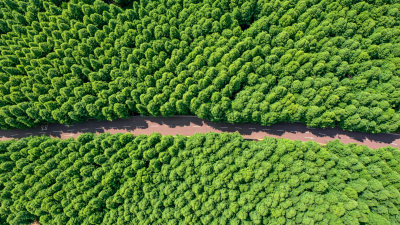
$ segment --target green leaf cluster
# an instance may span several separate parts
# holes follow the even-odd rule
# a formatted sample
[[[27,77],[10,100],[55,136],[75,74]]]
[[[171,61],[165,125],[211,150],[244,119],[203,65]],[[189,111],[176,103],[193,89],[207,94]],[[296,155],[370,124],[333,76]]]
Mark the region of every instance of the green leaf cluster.
[[[375,150],[353,144],[346,145],[335,141],[322,146],[314,142],[304,142],[267,138],[262,141],[246,141],[238,134],[198,134],[190,137],[180,136],[162,136],[158,134],[134,136],[130,134],[105,134],[97,135],[86,133],[75,139],[54,139],[45,136],[0,142],[0,224],[27,224],[37,219],[41,224],[215,224],[400,224],[400,151],[389,147]]]
[[[269,125],[279,122],[302,122],[313,127],[329,127],[338,126],[347,130],[356,130],[376,133],[399,131],[400,123],[400,4],[398,0],[367,1],[335,0],[243,0],[232,1],[222,0],[169,0],[113,1],[117,4],[108,4],[100,0],[72,0],[67,2],[44,0],[2,0],[0,6],[0,129],[32,127],[43,123],[56,122],[67,124],[94,118],[100,120],[113,120],[135,114],[161,116],[189,114],[215,121],[227,121],[233,123],[248,122]],[[128,7],[119,8],[118,4]]]

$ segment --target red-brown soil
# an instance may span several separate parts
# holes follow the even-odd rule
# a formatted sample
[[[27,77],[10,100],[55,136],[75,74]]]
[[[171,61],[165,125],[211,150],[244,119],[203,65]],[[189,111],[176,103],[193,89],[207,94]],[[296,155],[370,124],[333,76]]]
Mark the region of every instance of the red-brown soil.
[[[329,128],[325,129],[319,128],[309,128],[302,124],[298,123],[292,124],[284,123],[273,125],[268,127],[254,124],[242,124],[214,123],[191,116],[177,116],[164,118],[158,117],[151,117],[133,116],[128,119],[123,119],[112,121],[97,121],[93,120],[82,123],[70,125],[50,124],[46,128],[45,126],[29,129],[0,131],[0,140],[5,140],[13,138],[20,138],[32,135],[47,135],[64,139],[78,136],[83,133],[89,132],[98,133],[103,133],[108,132],[112,134],[129,132],[135,135],[144,134],[150,134],[156,132],[166,135],[177,135],[177,134],[189,136],[197,133],[218,132],[229,132],[227,133],[237,132],[247,139],[259,140],[265,137],[285,138],[293,140],[308,141],[313,141],[324,144],[329,141],[337,139],[344,143],[353,143],[362,144],[372,148],[376,148],[388,146],[396,147],[400,147],[400,134],[371,134],[365,133],[344,131],[338,128]]]

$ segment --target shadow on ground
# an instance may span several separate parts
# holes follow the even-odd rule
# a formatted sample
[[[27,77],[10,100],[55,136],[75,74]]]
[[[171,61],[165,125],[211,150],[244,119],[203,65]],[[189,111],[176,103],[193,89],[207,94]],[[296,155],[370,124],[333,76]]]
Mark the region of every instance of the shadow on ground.
[[[287,132],[295,134],[302,134],[309,133],[317,137],[327,137],[339,139],[344,136],[362,142],[367,139],[375,142],[386,143],[391,143],[395,140],[400,138],[400,134],[374,134],[344,131],[338,128],[310,128],[303,124],[299,123],[292,123],[294,124],[284,123],[276,124],[268,127],[250,123],[234,124],[220,122],[216,123],[200,119],[193,116],[183,116],[165,117],[133,116],[127,119],[121,119],[113,121],[100,121],[92,120],[80,123],[70,125],[52,124],[45,126],[27,129],[4,130],[0,131],[0,137],[13,138],[21,138],[33,135],[46,135],[60,138],[62,133],[71,133],[73,134],[89,132],[96,133],[103,133],[112,130],[125,130],[125,132],[132,132],[138,129],[154,129],[155,133],[158,129],[149,127],[149,124],[165,125],[171,128],[181,128],[195,125],[200,126],[208,126],[215,130],[223,132],[238,132],[242,135],[250,135],[254,132],[263,132],[270,135],[281,136]]]

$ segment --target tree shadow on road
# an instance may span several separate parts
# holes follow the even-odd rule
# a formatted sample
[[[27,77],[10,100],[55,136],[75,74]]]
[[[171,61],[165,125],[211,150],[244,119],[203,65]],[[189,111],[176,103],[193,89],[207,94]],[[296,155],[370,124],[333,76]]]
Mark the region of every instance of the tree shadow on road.
[[[263,126],[249,123],[233,124],[222,122],[212,122],[207,120],[203,120],[196,117],[190,116],[156,117],[144,116],[133,116],[126,119],[120,119],[112,121],[102,121],[90,120],[85,122],[68,125],[56,124],[51,124],[29,129],[0,130],[0,138],[21,138],[33,135],[37,136],[46,135],[61,138],[63,133],[67,137],[74,134],[90,132],[93,133],[104,133],[113,130],[119,132],[132,132],[139,129],[148,129],[150,123],[155,123],[161,125],[166,125],[171,128],[178,128],[194,126],[203,126],[212,128],[206,131],[228,132],[232,133],[236,131],[242,135],[250,136],[254,132],[260,132],[265,133],[265,136],[272,135],[277,136],[281,136],[288,132],[289,133],[303,135],[307,133],[311,134],[317,137],[328,137],[340,140],[343,137],[348,137],[357,141],[362,142],[368,139],[375,142],[387,143],[388,144],[400,138],[400,134],[374,134],[344,131],[339,128],[311,128],[301,123],[281,123],[268,126]],[[157,132],[157,128],[153,129]]]
[[[316,128],[308,127],[304,124],[300,123],[292,123],[294,124],[286,123],[281,123],[270,126],[271,131],[284,130],[285,132],[298,133],[304,133],[308,132],[318,137],[327,137],[340,139],[342,135],[343,136],[347,136],[355,140],[362,142],[368,139],[372,141],[384,143],[391,143],[397,139],[400,138],[400,134],[392,134],[384,133],[376,134],[366,133],[355,131],[345,131],[337,127],[333,128]]]
[[[43,125],[38,127],[26,129],[0,130],[0,138],[4,137],[9,138],[22,138],[32,136],[39,136],[43,135],[50,136],[57,138],[61,138],[64,133],[70,134],[87,133],[87,132],[94,133],[104,133],[114,129],[117,130],[121,130],[132,131],[136,129],[145,129],[149,127],[146,120],[141,117],[131,117],[127,119],[121,119],[113,121],[103,121],[91,120],[80,123],[70,124],[71,125],[57,124],[53,124]]]
[[[204,120],[198,118],[193,116],[174,116],[170,117],[141,117],[148,121],[153,122],[151,123],[156,123],[160,125],[166,125],[171,128],[179,127],[190,126],[191,124],[199,126],[202,126]]]
[[[315,136],[320,137],[326,137],[335,138],[340,140],[342,136],[346,136],[357,141],[362,142],[368,139],[372,141],[377,142],[385,143],[389,144],[396,140],[400,138],[400,134],[387,134],[383,133],[379,134],[364,133],[355,131],[345,131],[339,128],[316,128],[308,127],[304,124],[300,123],[280,123],[269,126],[263,126],[255,124],[247,123],[238,124],[220,123],[214,123],[209,121],[205,121],[205,124],[217,130],[224,132],[233,132],[238,131],[242,135],[250,135],[254,132],[264,132],[270,135],[281,136],[287,132],[295,134],[302,134],[309,133]]]

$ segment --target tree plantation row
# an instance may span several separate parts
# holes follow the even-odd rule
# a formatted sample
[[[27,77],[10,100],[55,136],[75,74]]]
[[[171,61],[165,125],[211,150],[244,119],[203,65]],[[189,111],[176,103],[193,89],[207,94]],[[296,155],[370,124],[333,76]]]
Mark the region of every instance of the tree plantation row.
[[[313,142],[303,142],[269,138],[257,142],[244,140],[239,134],[198,134],[190,137],[182,136],[162,136],[158,134],[134,136],[130,134],[102,134],[97,136],[91,133],[85,133],[74,139],[61,140],[43,136],[0,142],[0,224],[27,224],[35,220],[45,224],[226,224],[400,224],[400,151],[390,147],[374,150],[353,144],[345,145],[336,140],[323,146]]]
[[[249,122],[268,125],[283,121],[290,122],[299,121],[315,127],[339,126],[344,129],[371,132],[399,132],[400,120],[400,26],[400,3],[395,0],[372,2],[344,0],[276,0],[272,1],[262,0],[164,0],[118,1],[124,8],[98,0],[72,0],[67,2],[39,0],[0,0],[0,129],[24,128],[52,122],[71,123],[89,119],[108,120],[127,117],[133,114],[163,116],[190,114],[214,121],[227,121],[232,123]]]

